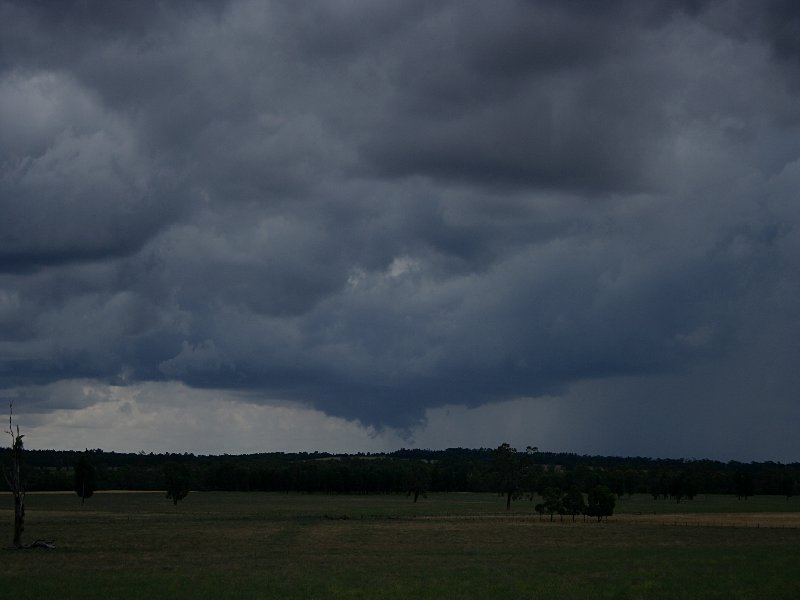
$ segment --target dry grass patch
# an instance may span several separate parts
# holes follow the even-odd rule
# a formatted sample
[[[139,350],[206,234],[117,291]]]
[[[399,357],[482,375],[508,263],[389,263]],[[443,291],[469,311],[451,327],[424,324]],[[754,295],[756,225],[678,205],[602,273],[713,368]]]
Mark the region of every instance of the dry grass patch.
[[[636,515],[626,514],[613,517],[617,521],[633,523],[649,523],[667,525],[742,527],[793,528],[800,529],[800,513],[796,512],[779,513],[775,512],[756,512],[754,513],[692,513],[648,515]]]

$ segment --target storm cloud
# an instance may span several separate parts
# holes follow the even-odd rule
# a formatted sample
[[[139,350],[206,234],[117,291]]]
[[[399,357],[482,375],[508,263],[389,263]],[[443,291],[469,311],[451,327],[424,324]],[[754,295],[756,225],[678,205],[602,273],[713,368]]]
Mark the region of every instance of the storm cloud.
[[[619,445],[620,424],[653,432],[670,406],[703,414],[698,435],[721,413],[732,438],[751,423],[754,405],[771,415],[749,446],[756,455],[786,458],[800,449],[768,438],[798,412],[800,226],[800,13],[793,2],[548,2],[231,2],[0,2],[0,394],[32,414],[110,403],[109,396],[76,392],[87,387],[184,386],[187,412],[195,389],[197,410],[211,392],[261,405],[299,404],[306,410],[430,441],[443,408],[518,407],[525,399],[589,416],[600,412],[597,451],[644,452],[648,447]],[[701,451],[721,455],[743,451],[722,439]],[[557,418],[549,435],[568,434]],[[67,390],[61,405],[53,389]]]

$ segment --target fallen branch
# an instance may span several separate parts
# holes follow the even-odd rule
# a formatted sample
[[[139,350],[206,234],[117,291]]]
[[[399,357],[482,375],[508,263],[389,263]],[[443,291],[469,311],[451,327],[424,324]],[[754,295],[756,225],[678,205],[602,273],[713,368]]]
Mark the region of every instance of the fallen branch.
[[[21,545],[19,548],[22,549],[39,548],[50,549],[55,549],[56,547],[52,541],[38,539],[30,543]]]

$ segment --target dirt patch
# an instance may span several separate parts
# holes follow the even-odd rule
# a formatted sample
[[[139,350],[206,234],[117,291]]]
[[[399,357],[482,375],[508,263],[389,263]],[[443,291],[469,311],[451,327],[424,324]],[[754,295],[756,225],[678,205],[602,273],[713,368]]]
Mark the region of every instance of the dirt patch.
[[[800,528],[800,513],[794,512],[762,512],[760,513],[694,513],[686,514],[634,515],[628,514],[616,515],[612,518],[616,521],[630,522],[653,523],[668,525],[703,526],[748,527],[789,528]]]
[[[614,522],[693,526],[704,526],[786,528],[800,529],[800,512],[758,512],[746,513],[738,512],[736,513],[695,513],[673,514],[615,514],[609,519]],[[511,515],[439,516],[432,515],[415,517],[416,521],[473,521],[477,522],[495,520],[522,522],[534,524],[551,525],[571,523],[571,517],[565,517],[562,523],[557,515],[552,523],[546,515],[543,520],[535,516]],[[576,524],[583,522],[583,518],[578,516]],[[586,522],[595,523],[593,518]]]

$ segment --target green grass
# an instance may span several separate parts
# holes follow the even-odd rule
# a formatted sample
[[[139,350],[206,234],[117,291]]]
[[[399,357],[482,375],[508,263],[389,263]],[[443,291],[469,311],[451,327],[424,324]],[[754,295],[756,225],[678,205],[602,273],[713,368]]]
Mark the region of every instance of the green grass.
[[[676,527],[611,519],[608,523],[540,522],[526,500],[515,503],[509,516],[498,496],[474,494],[432,495],[415,506],[406,496],[324,496],[193,492],[176,508],[159,493],[98,493],[82,507],[76,495],[29,494],[24,539],[54,538],[57,550],[2,551],[0,575],[4,597],[19,599],[52,597],[84,599],[103,598],[438,598],[633,598],[800,598],[800,530],[734,527]],[[619,500],[620,511],[668,513],[677,505],[642,496]],[[735,512],[736,498],[707,497],[684,506],[712,513]],[[755,511],[800,510],[796,500],[748,499],[747,507]],[[11,510],[3,509],[0,518],[11,541]],[[10,509],[11,499],[6,494],[0,498]]]

